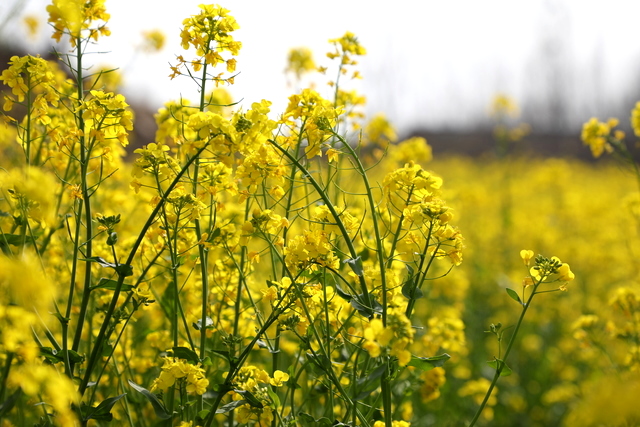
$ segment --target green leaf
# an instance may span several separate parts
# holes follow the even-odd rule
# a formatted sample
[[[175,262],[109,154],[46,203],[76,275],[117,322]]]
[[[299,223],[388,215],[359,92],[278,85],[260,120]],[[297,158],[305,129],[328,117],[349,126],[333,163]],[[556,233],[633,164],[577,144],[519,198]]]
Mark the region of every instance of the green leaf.
[[[196,416],[196,424],[199,425],[204,425],[204,423],[208,416],[210,412],[209,410],[201,410]]]
[[[297,417],[298,421],[302,422],[305,425],[325,427],[329,427],[334,425],[327,417],[323,417],[316,419],[312,416],[304,412],[300,412]]]
[[[40,347],[41,354],[49,363],[54,364],[64,362],[66,357],[65,355],[68,353],[70,362],[77,364],[84,363],[85,357],[72,350],[62,350],[58,351],[50,347]]]
[[[264,406],[251,392],[244,390],[234,389],[235,392],[243,396],[247,403],[251,406],[257,408],[263,408]]]
[[[270,397],[276,408],[280,406],[281,403],[278,395],[273,390],[271,387],[267,387],[267,392]]]
[[[370,395],[373,391],[377,390],[380,385],[379,379],[384,373],[386,369],[386,364],[381,364],[368,375],[357,380],[357,388],[359,392],[355,399],[356,401],[364,399]]]
[[[164,405],[154,394],[130,380],[128,380],[129,385],[137,391],[144,395],[149,401],[152,405],[155,413],[157,417],[163,420],[169,419],[173,416],[168,413]]]
[[[131,265],[125,264],[121,264],[117,266],[116,265],[115,269],[121,276],[128,277],[133,275],[133,268]]]
[[[348,259],[343,262],[347,264],[350,266],[352,270],[357,276],[362,277],[364,273],[363,268],[362,261],[360,257],[356,257],[355,259]]]
[[[324,373],[328,373],[331,369],[331,362],[326,356],[322,355],[316,355],[312,353],[307,353],[307,358],[312,362],[312,366],[317,367],[320,371]]]
[[[523,304],[517,292],[512,289],[508,288],[506,288],[506,291],[509,296],[514,300],[520,304],[522,305]]]
[[[91,287],[91,290],[97,289],[101,289],[114,290],[117,288],[118,281],[113,280],[102,277],[99,281],[97,285]],[[121,291],[129,291],[135,287],[131,285],[122,283]]]
[[[211,350],[214,355],[227,361],[228,362],[230,362],[230,352],[226,350],[217,350],[213,349],[215,350]]]
[[[403,294],[407,299],[414,300],[422,298],[424,294],[422,290],[417,287],[414,283],[415,276],[412,276],[406,280],[401,289]]]
[[[199,356],[195,352],[190,349],[186,347],[173,347],[171,351],[172,351],[174,357],[181,359],[185,359],[193,364],[198,364],[200,361]]]
[[[108,267],[115,268],[116,264],[111,263],[105,260],[104,258],[100,257],[92,257],[88,258],[83,258],[79,259],[80,261],[93,262],[97,263],[103,267]]]
[[[24,236],[17,234],[2,234],[0,237],[0,246],[5,246],[9,245],[18,246],[22,246],[23,242],[26,244],[33,244],[34,240],[32,236]]]
[[[1,418],[9,412],[14,407],[16,402],[19,398],[21,396],[22,392],[21,388],[19,388],[3,402],[0,405],[0,418]]]
[[[342,298],[347,301],[351,301],[353,297],[352,295],[346,292],[336,283],[335,286],[335,290],[338,295]]]
[[[306,413],[302,412],[301,411],[298,415],[299,420],[304,422],[313,423],[316,421],[314,417]]]
[[[233,401],[220,407],[216,410],[216,414],[227,413],[243,405],[248,403],[247,401],[243,400],[236,400],[238,401]]]
[[[89,262],[93,262],[97,263],[103,267],[114,268],[117,273],[125,277],[133,276],[133,268],[131,265],[123,264],[119,264],[117,265],[113,263],[107,262],[104,258],[100,257],[92,257],[88,258],[82,258],[78,260]]]
[[[127,394],[125,393],[118,396],[106,399],[100,403],[97,407],[90,407],[86,404],[80,409],[83,414],[83,420],[86,421],[93,419],[101,421],[110,421],[113,419],[113,415],[111,414],[111,410],[118,400],[119,400]]]
[[[443,366],[450,357],[451,356],[446,353],[438,356],[428,357],[418,357],[412,354],[411,360],[408,364],[408,366],[412,366],[419,369],[423,371],[428,371],[434,368]]]
[[[364,298],[364,294],[360,294],[354,297],[349,301],[353,308],[357,311],[362,315],[370,319],[373,318],[374,314],[382,314],[382,308],[381,304],[370,295],[369,296],[373,307],[366,306],[363,302]]]
[[[501,359],[496,358],[492,361],[488,361],[487,364],[497,370],[499,366],[503,366],[500,372],[500,376],[508,376],[512,374],[512,370]]]

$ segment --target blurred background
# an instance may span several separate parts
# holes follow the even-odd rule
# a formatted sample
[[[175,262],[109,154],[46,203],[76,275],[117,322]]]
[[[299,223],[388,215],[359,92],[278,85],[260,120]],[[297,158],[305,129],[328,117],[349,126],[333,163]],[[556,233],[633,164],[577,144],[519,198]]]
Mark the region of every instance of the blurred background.
[[[354,86],[367,97],[366,114],[384,113],[396,127],[400,136],[426,135],[435,152],[458,151],[476,154],[491,147],[493,122],[487,113],[495,94],[506,94],[519,105],[520,121],[530,124],[532,133],[522,145],[549,154],[589,154],[580,148],[578,136],[582,122],[593,116],[621,118],[621,126],[628,129],[628,113],[640,96],[640,45],[634,36],[640,3],[618,0],[606,2],[566,0],[490,0],[481,2],[469,0],[411,2],[347,1],[330,0],[318,2],[244,0],[225,4],[242,27],[235,37],[243,42],[235,85],[229,88],[235,99],[247,106],[264,98],[274,102],[273,112],[284,111],[287,97],[297,89],[284,72],[290,48],[306,46],[312,49],[317,65],[327,64],[328,39],[342,36],[347,30],[356,34],[367,51],[359,66],[364,79]],[[100,40],[95,66],[118,67],[124,76],[123,91],[138,113],[138,127],[152,126],[151,115],[166,101],[183,97],[195,99],[194,85],[188,78],[169,79],[169,64],[185,51],[179,46],[181,20],[196,12],[200,0],[171,1],[165,0],[107,0],[112,36]],[[12,54],[49,54],[55,49],[66,51],[68,43],[57,47],[46,22],[46,0],[3,0],[0,4],[0,44],[3,64]],[[159,51],[150,51],[143,33],[159,29],[165,36],[165,43]],[[149,143],[148,137],[139,143]]]

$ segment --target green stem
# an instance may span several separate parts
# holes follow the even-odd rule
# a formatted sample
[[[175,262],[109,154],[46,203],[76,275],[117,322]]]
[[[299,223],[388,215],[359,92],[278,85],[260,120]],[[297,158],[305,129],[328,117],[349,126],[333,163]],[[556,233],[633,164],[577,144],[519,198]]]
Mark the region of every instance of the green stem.
[[[343,236],[348,247],[351,258],[355,260],[358,256],[356,250],[345,226],[334,206],[323,189],[307,169],[295,158],[286,150],[281,147],[273,140],[269,140],[272,144],[288,158],[304,175],[306,179],[310,182],[333,216]],[[365,279],[363,274],[359,278],[360,286],[363,294],[364,302],[368,307],[373,307]]]
[[[540,279],[535,285],[527,301],[524,305],[513,333],[510,338],[507,348],[501,362],[498,362],[495,374],[488,390],[474,417],[473,418],[468,427],[473,427],[478,420],[487,403],[496,384],[503,370],[506,365],[506,361],[513,347],[516,338],[523,321],[525,315],[530,305],[538,287],[543,282]]]
[[[3,369],[2,375],[2,379],[0,385],[0,402],[4,402],[4,396],[6,388],[6,385],[10,370],[14,354],[13,352],[8,352],[6,358],[5,365]]]
[[[88,164],[90,160],[90,148],[87,147],[87,141],[82,133],[80,139],[80,155],[81,183],[85,215],[86,241],[85,257],[88,259],[92,257],[92,217],[88,180]],[[86,264],[83,291],[79,315],[74,338],[72,346],[72,350],[77,352],[79,348],[88,307],[91,290],[91,264]],[[76,42],[77,55],[76,74],[77,95],[80,108],[76,113],[78,124],[78,129],[84,133],[84,124],[82,104],[84,97],[82,69],[82,39],[78,36]],[[73,375],[74,364],[71,364],[71,372]]]
[[[96,341],[87,363],[85,374],[79,386],[79,393],[81,397],[86,390],[92,373],[100,357],[101,348],[106,338],[108,326],[115,311],[118,299],[124,282],[125,276],[119,273],[118,281],[111,301],[106,313],[100,330],[96,338]],[[128,257],[123,266],[131,266],[135,257],[136,252],[144,239],[147,231],[152,225],[156,221],[156,217],[166,202],[168,196],[178,183],[189,167],[202,152],[207,148],[208,144],[204,144],[196,153],[192,158],[188,160],[183,168],[176,176],[165,192],[145,223],[130,251]]]

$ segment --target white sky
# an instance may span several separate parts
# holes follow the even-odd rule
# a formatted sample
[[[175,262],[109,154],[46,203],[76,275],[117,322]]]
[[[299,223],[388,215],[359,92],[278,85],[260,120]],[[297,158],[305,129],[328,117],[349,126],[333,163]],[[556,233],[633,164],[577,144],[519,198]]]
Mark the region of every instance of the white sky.
[[[311,47],[319,64],[329,63],[324,54],[329,48],[327,39],[341,37],[347,30],[355,33],[369,53],[361,61],[362,82],[357,86],[368,98],[368,113],[385,112],[403,132],[422,124],[434,127],[465,128],[485,118],[487,106],[495,93],[504,92],[520,100],[544,103],[544,93],[562,90],[571,102],[569,119],[576,121],[595,115],[608,116],[619,98],[633,96],[632,90],[639,91],[640,43],[636,30],[640,7],[639,0],[478,0],[418,1],[398,0],[393,2],[374,0],[285,0],[279,1],[238,0],[220,3],[234,15],[242,28],[235,35],[244,45],[237,62],[240,74],[231,90],[237,99],[243,98],[246,105],[264,98],[274,102],[273,112],[285,109],[287,96],[293,91],[283,73],[289,48],[303,46]],[[168,80],[168,63],[184,52],[178,43],[182,19],[198,12],[201,0],[107,0],[112,37],[101,39],[98,49],[109,53],[101,56],[98,62],[120,67],[126,78],[125,94],[131,98],[146,100],[156,109],[165,101],[182,97],[196,100],[194,85],[187,78]],[[152,55],[137,52],[143,30],[163,29],[169,42],[162,52]],[[45,0],[27,0],[24,13],[37,12],[46,21]],[[562,67],[561,81],[553,86],[556,76],[551,63],[540,56],[545,50]],[[25,39],[21,28],[7,27],[1,36]],[[46,50],[51,44],[49,28],[45,28],[39,47]],[[4,14],[12,0],[0,0],[0,17]]]

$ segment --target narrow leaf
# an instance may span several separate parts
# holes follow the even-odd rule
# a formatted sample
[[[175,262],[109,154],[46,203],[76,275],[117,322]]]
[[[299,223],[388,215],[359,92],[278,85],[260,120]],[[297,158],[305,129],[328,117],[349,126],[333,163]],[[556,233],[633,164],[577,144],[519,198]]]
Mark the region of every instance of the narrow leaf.
[[[103,267],[110,267],[115,269],[116,265],[105,260],[104,258],[100,257],[92,257],[88,258],[78,259],[82,261],[93,262],[97,263]]]
[[[508,288],[506,288],[506,291],[509,296],[514,300],[520,304],[522,305],[522,302],[517,292],[512,289]]]
[[[434,368],[443,366],[450,357],[451,356],[446,353],[438,356],[428,357],[419,357],[412,355],[411,361],[407,364],[417,368],[423,371],[428,371]]]
[[[22,393],[21,387],[20,389],[19,387],[16,391],[3,402],[0,405],[0,418],[2,417],[10,411],[14,407],[16,402],[19,398]]]
[[[185,359],[193,364],[197,364],[201,361],[198,356],[195,352],[190,349],[186,347],[172,347],[173,358],[174,357],[181,359]]]
[[[111,414],[111,410],[118,400],[119,400],[127,394],[125,393],[118,396],[106,399],[100,403],[97,407],[93,408],[86,408],[88,409],[83,417],[84,421],[88,421],[89,419],[93,419],[103,421],[110,421],[113,419],[113,415]]]
[[[508,376],[512,374],[512,370],[501,359],[496,359],[492,361],[488,361],[487,364],[497,370],[500,365],[502,365],[502,368],[500,372],[500,376]]]
[[[216,411],[217,414],[226,413],[227,413],[247,403],[245,400],[236,400],[238,401],[233,401],[218,408]]]
[[[249,405],[253,407],[259,408],[263,408],[264,406],[251,392],[244,390],[235,389],[234,391],[239,394],[241,394]]]
[[[91,288],[92,290],[96,289],[100,289],[115,290],[117,287],[118,282],[114,280],[102,277],[96,285]],[[134,288],[132,285],[123,283],[120,291],[128,291]]]
[[[342,298],[347,301],[351,301],[353,297],[352,295],[346,292],[336,283],[335,286],[336,293]]]
[[[348,259],[343,262],[347,264],[351,267],[352,270],[357,276],[362,277],[364,273],[363,268],[362,261],[360,257],[359,256],[354,259]]]
[[[172,416],[167,411],[163,403],[152,393],[146,389],[130,380],[128,380],[129,385],[137,391],[144,395],[148,399],[152,405],[155,413],[157,417],[163,420],[170,419]]]

